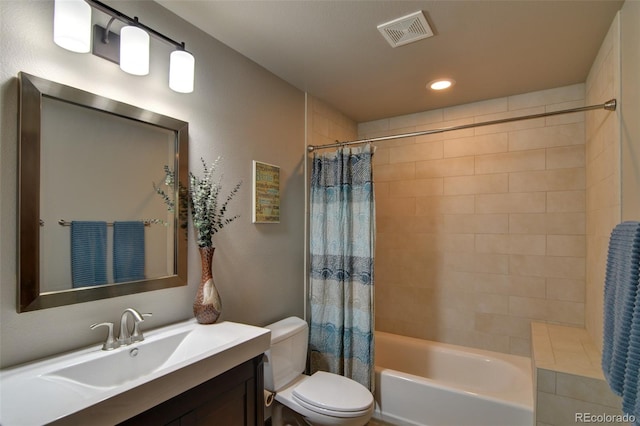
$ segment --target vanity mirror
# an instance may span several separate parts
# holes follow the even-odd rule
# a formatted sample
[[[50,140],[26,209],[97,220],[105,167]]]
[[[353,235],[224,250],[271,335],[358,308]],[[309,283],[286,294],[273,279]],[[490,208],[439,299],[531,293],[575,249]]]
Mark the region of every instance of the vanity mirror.
[[[165,164],[175,171],[176,180],[167,192],[177,194],[179,185],[188,186],[188,123],[24,73],[20,73],[19,140],[19,229],[18,312],[23,312],[178,286],[187,285],[187,242],[179,220],[181,211],[168,212],[163,201],[154,191],[153,183],[163,183]],[[101,229],[97,234],[82,234],[80,221]],[[88,267],[92,272],[91,282],[82,282],[81,276]],[[93,270],[102,270],[104,276],[98,280],[93,279]],[[138,274],[122,274],[122,267],[137,270]],[[125,227],[131,224],[136,230],[132,233]],[[96,253],[100,254],[97,261],[90,260]]]

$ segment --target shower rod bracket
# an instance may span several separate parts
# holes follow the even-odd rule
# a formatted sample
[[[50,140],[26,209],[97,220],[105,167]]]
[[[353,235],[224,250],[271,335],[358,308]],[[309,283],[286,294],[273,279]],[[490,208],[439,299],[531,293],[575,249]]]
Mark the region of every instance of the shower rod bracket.
[[[539,118],[558,115],[599,109],[603,109],[609,111],[615,111],[617,107],[617,99],[612,99],[602,104],[588,106],[542,113],[516,117],[495,120],[484,122],[453,126],[428,130],[394,135],[378,137],[342,142],[336,141],[336,143],[316,146],[312,145],[307,146],[308,152],[312,152],[317,149],[324,149],[338,147],[389,140],[433,134],[484,126],[500,124],[516,121]]]
[[[617,107],[617,100],[615,99],[611,99],[603,104],[603,108],[606,110],[611,111],[615,111]]]

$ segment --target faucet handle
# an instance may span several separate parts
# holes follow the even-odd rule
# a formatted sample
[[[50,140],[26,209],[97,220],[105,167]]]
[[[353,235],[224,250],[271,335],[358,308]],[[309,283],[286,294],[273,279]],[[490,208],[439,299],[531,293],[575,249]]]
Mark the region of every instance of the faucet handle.
[[[143,313],[139,315],[143,318],[142,321],[134,321],[134,327],[133,331],[131,335],[131,343],[136,342],[143,341],[144,337],[139,327],[139,323],[144,321],[145,316],[146,317],[151,317],[153,313]]]
[[[106,339],[103,345],[102,350],[108,351],[115,349],[119,346],[118,340],[114,339],[113,330],[113,323],[109,322],[105,322],[103,323],[96,323],[91,325],[90,328],[93,330],[101,326],[104,326],[108,327],[108,334]]]

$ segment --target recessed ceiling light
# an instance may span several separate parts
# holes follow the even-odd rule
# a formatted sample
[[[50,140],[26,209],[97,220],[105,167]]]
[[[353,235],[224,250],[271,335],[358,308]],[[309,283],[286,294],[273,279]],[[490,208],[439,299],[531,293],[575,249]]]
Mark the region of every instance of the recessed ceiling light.
[[[440,79],[432,81],[426,86],[429,88],[433,90],[444,90],[451,87],[455,82],[454,80],[450,79]]]

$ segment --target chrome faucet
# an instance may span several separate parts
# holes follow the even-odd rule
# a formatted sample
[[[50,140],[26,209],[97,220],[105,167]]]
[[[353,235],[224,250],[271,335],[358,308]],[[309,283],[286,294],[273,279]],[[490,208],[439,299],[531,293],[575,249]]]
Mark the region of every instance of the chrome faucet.
[[[120,345],[118,341],[114,338],[113,331],[113,323],[107,322],[103,323],[99,323],[93,324],[89,327],[93,330],[101,326],[105,326],[108,327],[108,335],[103,345],[102,350],[108,351],[115,349]]]
[[[145,314],[141,314],[136,310],[132,308],[127,308],[122,314],[120,322],[120,333],[118,339],[119,346],[128,345],[135,342],[144,340],[144,337],[139,328],[139,323],[143,322],[145,317],[153,315],[149,313]],[[133,318],[134,324],[133,332],[130,333],[128,325],[128,318],[129,314]]]
[[[152,316],[152,313],[147,313],[141,314],[136,310],[132,308],[126,308],[122,315],[120,322],[120,332],[119,337],[115,340],[113,331],[114,325],[112,322],[97,323],[90,326],[91,329],[95,329],[101,326],[105,326],[108,327],[108,334],[101,350],[111,350],[137,342],[143,341],[144,337],[140,329],[139,324],[144,321],[144,318]],[[132,332],[129,331],[128,322],[128,315],[132,316],[134,323]]]
[[[139,315],[144,319],[141,321],[134,321],[134,326],[133,331],[131,334],[131,343],[139,342],[144,340],[144,337],[141,330],[139,326],[140,322],[143,322],[145,317],[149,317],[152,316],[152,313],[143,313]]]

